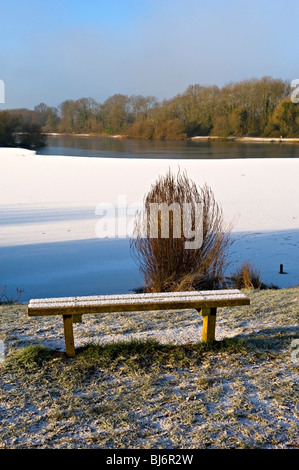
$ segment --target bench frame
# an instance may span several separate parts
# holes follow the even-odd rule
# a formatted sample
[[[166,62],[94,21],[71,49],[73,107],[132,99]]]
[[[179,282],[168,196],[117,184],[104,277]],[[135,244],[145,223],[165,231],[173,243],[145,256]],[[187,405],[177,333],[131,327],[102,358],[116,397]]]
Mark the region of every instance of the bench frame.
[[[202,342],[215,341],[216,318],[217,308],[222,307],[248,305],[250,304],[250,299],[238,289],[230,290],[201,291],[141,294],[107,295],[99,296],[77,297],[57,298],[35,299],[30,300],[27,311],[28,317],[61,315],[63,317],[63,321],[65,345],[65,352],[68,357],[75,357],[75,348],[73,328],[73,323],[78,323],[82,322],[82,314],[118,313],[144,311],[174,310],[193,309],[197,310],[203,317]]]

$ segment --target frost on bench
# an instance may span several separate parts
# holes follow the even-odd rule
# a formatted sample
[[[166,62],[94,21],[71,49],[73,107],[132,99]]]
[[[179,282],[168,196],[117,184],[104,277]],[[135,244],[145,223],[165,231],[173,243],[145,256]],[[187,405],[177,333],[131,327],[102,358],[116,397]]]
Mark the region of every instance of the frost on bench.
[[[240,291],[236,289],[234,290],[203,291],[193,292],[195,291],[182,292],[160,293],[112,295],[90,296],[70,297],[35,299],[30,300],[29,305],[29,309],[41,309],[46,308],[50,309],[59,308],[68,308],[82,306],[93,306],[97,305],[102,307],[106,305],[108,306],[119,305],[134,305],[153,304],[178,303],[189,303],[208,300],[220,302],[230,301],[236,299],[247,299],[247,297]]]

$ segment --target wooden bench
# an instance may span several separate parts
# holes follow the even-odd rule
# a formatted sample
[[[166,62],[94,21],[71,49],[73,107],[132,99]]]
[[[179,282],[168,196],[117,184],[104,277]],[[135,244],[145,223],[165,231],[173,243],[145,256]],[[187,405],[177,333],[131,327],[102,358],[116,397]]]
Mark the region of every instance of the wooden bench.
[[[73,323],[82,322],[82,314],[96,314],[114,312],[121,312],[196,309],[203,317],[203,324],[202,341],[205,342],[215,340],[216,313],[217,307],[238,306],[250,304],[250,299],[238,289],[231,290],[197,291],[162,293],[87,296],[75,297],[35,299],[30,300],[28,307],[28,317],[61,315],[63,319],[66,355],[70,357],[75,356],[75,350],[73,330]]]

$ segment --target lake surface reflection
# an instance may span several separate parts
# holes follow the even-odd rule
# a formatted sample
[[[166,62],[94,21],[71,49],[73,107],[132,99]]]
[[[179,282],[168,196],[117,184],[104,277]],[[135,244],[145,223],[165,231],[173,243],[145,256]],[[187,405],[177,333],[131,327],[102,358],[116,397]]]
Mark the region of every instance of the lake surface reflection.
[[[164,159],[227,159],[250,158],[299,158],[299,145],[288,143],[252,143],[217,141],[172,141],[128,139],[121,139],[109,137],[79,136],[48,136],[47,141],[47,146],[37,152],[37,154],[46,155],[81,156],[87,157],[104,158],[141,158]]]

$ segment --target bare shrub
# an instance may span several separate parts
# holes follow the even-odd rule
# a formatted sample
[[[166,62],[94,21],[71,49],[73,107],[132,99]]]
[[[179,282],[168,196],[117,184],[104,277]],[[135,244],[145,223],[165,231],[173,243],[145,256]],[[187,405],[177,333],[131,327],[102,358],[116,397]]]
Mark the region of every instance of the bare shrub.
[[[233,287],[238,289],[247,288],[260,289],[263,285],[260,276],[260,272],[255,268],[251,265],[250,261],[244,261],[239,269],[238,269],[232,274],[231,278],[233,282]]]
[[[0,304],[3,303],[10,304],[19,302],[21,296],[24,292],[24,289],[18,288],[16,288],[16,298],[10,297],[6,294],[6,285],[4,285],[0,287]]]
[[[213,289],[222,285],[224,278],[223,272],[227,265],[227,251],[231,243],[230,236],[231,229],[224,223],[222,210],[216,201],[212,189],[205,184],[202,188],[197,188],[196,184],[187,178],[186,173],[181,174],[179,170],[176,178],[169,170],[165,177],[160,176],[144,197],[144,212],[136,214],[134,236],[130,241],[131,252],[144,278],[144,291],[151,292],[180,291],[208,289]],[[173,203],[179,204],[183,215],[183,204],[188,203],[193,232],[197,220],[195,216],[196,204],[201,203],[203,208],[202,219],[202,245],[198,248],[186,249],[185,241],[189,241],[185,236],[182,229],[183,219],[181,215],[181,237],[174,236],[173,225],[173,212],[169,211],[169,235],[166,239],[161,236],[161,214],[158,215],[158,234],[156,238],[151,237],[150,224],[150,207],[152,203],[160,204],[165,203],[169,206]]]

